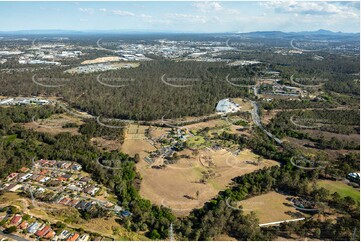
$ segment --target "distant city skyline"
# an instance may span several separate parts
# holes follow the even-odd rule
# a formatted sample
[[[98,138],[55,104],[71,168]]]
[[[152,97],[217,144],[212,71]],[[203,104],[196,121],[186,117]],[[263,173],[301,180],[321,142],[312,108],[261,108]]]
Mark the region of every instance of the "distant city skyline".
[[[359,33],[360,27],[360,3],[356,1],[334,1],[330,2],[320,1],[276,1],[248,1],[230,2],[220,1],[208,2],[204,1],[190,2],[167,1],[155,2],[149,1],[143,2],[139,1],[127,2],[45,2],[0,2],[0,31],[37,30],[68,30],[91,31],[115,31],[174,32],[195,32],[204,33],[227,32],[276,31],[292,32],[307,31],[314,31],[320,29],[335,31]]]

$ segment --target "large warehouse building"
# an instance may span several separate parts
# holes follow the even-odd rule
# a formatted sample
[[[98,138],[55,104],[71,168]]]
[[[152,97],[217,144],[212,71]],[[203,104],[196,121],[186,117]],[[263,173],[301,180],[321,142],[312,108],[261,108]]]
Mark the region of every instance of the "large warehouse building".
[[[228,113],[235,112],[239,111],[240,108],[239,104],[234,103],[233,101],[228,98],[227,99],[223,99],[219,101],[216,107],[216,112],[221,113]]]

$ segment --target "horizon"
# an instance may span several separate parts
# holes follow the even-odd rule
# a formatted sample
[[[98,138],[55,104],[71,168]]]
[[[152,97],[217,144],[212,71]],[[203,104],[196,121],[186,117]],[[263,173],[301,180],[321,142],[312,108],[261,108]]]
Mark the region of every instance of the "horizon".
[[[326,2],[314,1],[291,1],[267,1],[263,2],[247,1],[228,2],[222,1],[207,2],[203,1],[194,1],[178,2],[172,1],[152,2],[130,2],[126,1],[116,2],[0,2],[0,32],[33,31],[70,31],[93,32],[120,32],[129,31],[133,32],[172,33],[242,33],[272,31],[279,31],[287,33],[293,32],[316,31],[322,29],[334,32],[351,33],[359,33],[360,27],[359,1]]]
[[[149,30],[125,29],[123,30],[119,29],[110,30],[112,29],[104,30],[99,30],[95,29],[91,30],[81,30],[71,29],[67,30],[63,29],[32,29],[26,30],[18,29],[20,30],[6,31],[0,31],[0,33],[5,34],[36,34],[34,35],[41,34],[238,34],[261,33],[265,33],[278,32],[286,34],[299,33],[314,33],[327,32],[335,34],[360,34],[360,32],[351,32],[333,31],[325,29],[312,30],[296,31],[289,31],[291,32],[276,30],[267,30],[261,31],[257,30],[248,32],[184,32],[160,30],[155,31]]]

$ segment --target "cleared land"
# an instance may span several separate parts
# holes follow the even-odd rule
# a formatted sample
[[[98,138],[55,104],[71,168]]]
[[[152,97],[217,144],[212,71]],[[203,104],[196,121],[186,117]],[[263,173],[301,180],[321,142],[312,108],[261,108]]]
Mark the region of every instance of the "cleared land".
[[[265,194],[253,197],[239,202],[238,205],[242,205],[243,209],[245,213],[250,213],[251,211],[255,212],[258,218],[260,224],[274,222],[283,220],[294,219],[303,217],[308,216],[303,213],[295,209],[290,201],[292,197],[275,192],[270,192]]]
[[[82,65],[93,64],[108,62],[114,62],[119,61],[122,59],[118,56],[109,56],[107,57],[100,57],[92,60],[88,60],[84,61],[81,63]]]
[[[192,209],[202,207],[204,203],[217,195],[219,191],[225,189],[234,177],[249,173],[267,166],[279,165],[276,161],[270,160],[263,160],[260,165],[255,165],[259,157],[249,150],[242,151],[238,156],[234,156],[229,152],[225,150],[216,150],[202,149],[196,154],[189,150],[180,152],[179,155],[189,155],[190,158],[181,158],[174,164],[167,165],[162,169],[150,168],[149,164],[142,159],[137,165],[137,169],[143,178],[140,191],[141,195],[156,204],[165,206],[171,208],[176,215],[181,216],[189,214]]]
[[[321,180],[316,183],[320,186],[323,187],[328,190],[332,193],[336,192],[342,197],[344,197],[349,196],[355,200],[355,201],[360,202],[360,192],[359,190],[348,185],[341,181]]]
[[[71,128],[63,128],[64,125],[68,123],[74,123],[79,126],[84,123],[79,118],[65,114],[55,114],[46,119],[41,119],[35,120],[34,118],[34,122],[26,123],[23,124],[24,127],[39,132],[43,132],[53,134],[57,134],[63,132],[69,132],[74,135],[79,134],[78,129],[77,127]]]

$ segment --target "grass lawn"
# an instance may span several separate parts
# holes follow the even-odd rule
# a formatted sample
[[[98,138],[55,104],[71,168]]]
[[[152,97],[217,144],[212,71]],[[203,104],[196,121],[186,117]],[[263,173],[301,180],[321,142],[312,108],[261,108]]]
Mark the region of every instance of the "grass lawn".
[[[321,180],[316,183],[320,186],[323,187],[328,190],[332,193],[336,192],[342,197],[350,196],[352,198],[356,201],[359,202],[360,200],[360,192],[356,189],[340,181]]]
[[[205,141],[203,137],[201,136],[191,136],[193,137],[189,137],[186,142],[189,147],[200,147],[203,143],[204,145]]]

